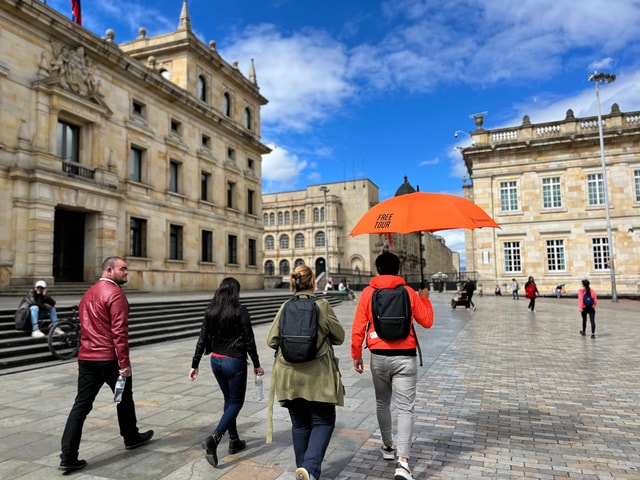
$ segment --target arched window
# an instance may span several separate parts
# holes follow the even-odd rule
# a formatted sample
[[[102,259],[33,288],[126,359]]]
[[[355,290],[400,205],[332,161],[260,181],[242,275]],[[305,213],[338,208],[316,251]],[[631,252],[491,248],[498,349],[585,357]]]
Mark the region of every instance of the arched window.
[[[313,211],[313,221],[316,222],[320,221],[320,211],[316,206]]]
[[[290,216],[290,212],[288,211],[284,213],[284,223],[285,225],[289,225],[291,223]]]
[[[283,225],[284,221],[283,218],[283,212],[278,212],[278,225]]]
[[[281,260],[279,264],[279,275],[284,276],[288,276],[290,273],[290,265],[288,261],[289,260]]]
[[[244,111],[244,127],[249,130],[252,130],[252,118],[251,111],[249,107],[246,107]]]
[[[204,76],[200,75],[198,78],[197,83],[197,98],[205,102],[207,101],[207,82]]]
[[[265,262],[264,270],[264,274],[268,276],[274,276],[275,272],[275,266],[273,261],[269,260]]]
[[[296,249],[300,249],[305,247],[305,239],[303,234],[301,233],[297,233],[294,238],[294,245]]]
[[[304,260],[299,258],[300,259],[296,259],[294,263],[294,269],[298,267],[298,266],[305,265],[305,264]]]
[[[299,218],[298,211],[293,210],[293,225],[298,224],[299,220]]]
[[[231,115],[231,98],[229,94],[230,93],[225,92],[223,95],[223,114],[228,117],[232,116]]]
[[[269,214],[269,218],[270,222],[269,222],[271,226],[275,225],[275,215],[273,212]]]
[[[283,249],[289,249],[290,247],[289,235],[284,234],[280,236],[280,242],[279,240],[280,248]]]
[[[267,213],[265,213],[263,217],[263,220],[264,226],[268,226],[269,224],[269,217]]]
[[[304,224],[306,221],[305,211],[304,210],[300,210],[300,224]]]
[[[265,250],[274,250],[275,246],[275,244],[274,237],[271,235],[269,235],[265,237]]]
[[[315,233],[315,246],[318,247],[324,247],[325,245],[325,233],[322,231]]]

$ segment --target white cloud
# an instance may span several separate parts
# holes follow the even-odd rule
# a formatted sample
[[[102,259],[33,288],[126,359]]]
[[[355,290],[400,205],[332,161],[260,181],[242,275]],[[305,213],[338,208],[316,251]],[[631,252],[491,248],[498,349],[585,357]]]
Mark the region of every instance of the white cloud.
[[[302,171],[308,166],[308,162],[299,158],[297,155],[293,154],[286,149],[275,145],[268,145],[272,149],[271,153],[263,156],[262,172],[263,182],[263,193],[270,193],[275,191],[290,190],[297,180]]]

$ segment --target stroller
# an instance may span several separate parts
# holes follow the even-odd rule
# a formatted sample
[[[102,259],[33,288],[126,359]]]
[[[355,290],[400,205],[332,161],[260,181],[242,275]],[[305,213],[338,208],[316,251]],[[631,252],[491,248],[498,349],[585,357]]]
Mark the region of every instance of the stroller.
[[[454,309],[458,306],[462,306],[467,307],[468,303],[467,293],[463,290],[459,290],[456,295],[452,298],[451,303],[451,308]]]

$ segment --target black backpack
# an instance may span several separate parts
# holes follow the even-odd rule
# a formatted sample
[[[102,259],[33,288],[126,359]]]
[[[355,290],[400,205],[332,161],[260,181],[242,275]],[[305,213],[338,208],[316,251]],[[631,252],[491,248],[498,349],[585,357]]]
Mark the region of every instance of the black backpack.
[[[396,340],[405,338],[409,336],[412,324],[412,314],[409,294],[402,284],[394,288],[387,288],[375,289],[372,296],[372,312],[374,329],[379,337],[385,340]]]
[[[318,348],[319,310],[314,297],[307,297],[303,298],[296,296],[286,303],[281,313],[279,321],[279,335],[280,341],[279,348],[285,360],[291,363],[299,363],[311,361],[316,358]]]

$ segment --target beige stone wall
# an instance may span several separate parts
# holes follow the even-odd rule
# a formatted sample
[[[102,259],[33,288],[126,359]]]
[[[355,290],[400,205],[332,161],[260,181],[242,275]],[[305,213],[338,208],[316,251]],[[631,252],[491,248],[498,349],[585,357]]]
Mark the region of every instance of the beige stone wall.
[[[114,254],[124,256],[130,264],[130,287],[145,290],[213,290],[224,276],[236,276],[245,288],[262,288],[261,155],[269,151],[259,139],[259,110],[266,102],[256,85],[197,40],[189,30],[174,32],[146,45],[143,39],[136,45],[138,60],[124,53],[118,46],[78,27],[39,1],[23,5],[19,8],[0,0],[0,201],[3,205],[0,220],[11,228],[0,229],[0,286],[30,284],[37,277],[54,283],[55,212],[59,209],[84,214],[84,266],[81,281],[94,281],[104,257]],[[79,163],[67,164],[58,155],[58,121],[62,120],[80,129]],[[130,222],[132,217],[147,220],[146,257],[131,257]],[[169,260],[169,225],[183,226],[183,259]],[[141,182],[130,179],[130,153],[132,146],[144,151]],[[213,262],[201,261],[201,230],[213,231]],[[150,66],[146,60],[154,53],[173,68],[170,82],[160,76],[157,66]],[[196,72],[205,72],[209,81],[208,102],[196,98]],[[230,118],[222,114],[220,100],[225,87],[238,102]],[[169,192],[169,162],[179,163],[178,192]],[[228,263],[228,235],[237,235],[237,263]],[[68,54],[72,59],[64,76],[55,73],[55,64]],[[247,240],[255,239],[257,249],[255,265],[248,265]],[[210,174],[209,195],[201,200],[201,173]],[[248,107],[254,114],[250,130],[243,125],[243,110]],[[227,184],[234,184],[233,205],[227,206]],[[254,191],[253,213],[248,212],[248,190]],[[144,107],[141,115],[133,112],[134,102]]]
[[[462,151],[465,161],[472,172],[472,185],[465,186],[465,194],[492,216],[503,228],[478,230],[466,233],[467,270],[477,270],[481,281],[488,285],[509,284],[513,276],[523,284],[527,276],[533,275],[541,292],[549,295],[557,284],[565,283],[567,292],[575,294],[580,287],[580,280],[587,277],[598,293],[611,294],[611,270],[597,269],[594,262],[592,238],[607,238],[606,209],[604,205],[588,206],[588,174],[602,174],[597,117],[575,119],[569,110],[565,120],[545,124],[531,125],[526,117],[522,126],[495,130],[477,130],[471,134],[475,145]],[[640,204],[634,176],[640,173],[640,112],[623,113],[614,105],[610,114],[603,116],[607,183],[609,198],[612,238],[617,290],[619,294],[631,293],[636,294],[640,291]],[[560,178],[562,206],[558,208],[543,208],[542,183],[545,178]],[[546,241],[564,241],[566,268],[560,271],[550,270]],[[516,182],[519,208],[513,212],[501,210],[500,183],[509,181]],[[522,264],[520,272],[505,271],[504,242],[520,242]]]

